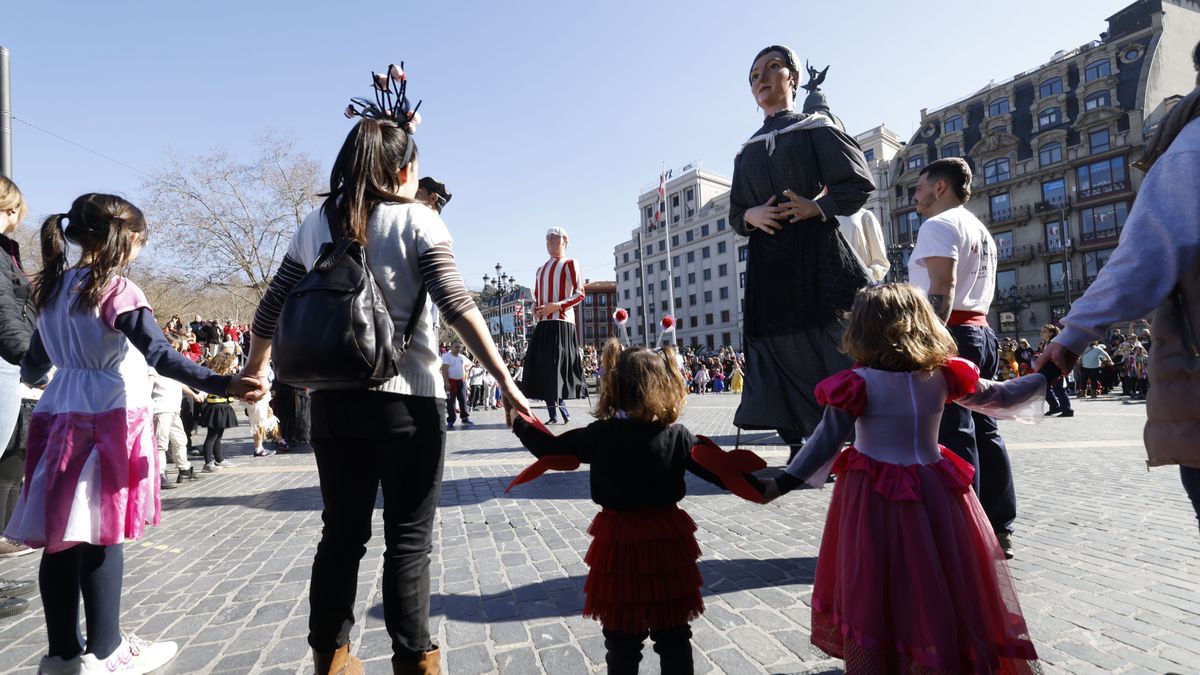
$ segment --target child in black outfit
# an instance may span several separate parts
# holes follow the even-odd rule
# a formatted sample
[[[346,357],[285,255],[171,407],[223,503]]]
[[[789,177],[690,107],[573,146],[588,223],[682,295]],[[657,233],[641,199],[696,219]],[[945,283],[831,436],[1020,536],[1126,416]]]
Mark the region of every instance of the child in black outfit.
[[[238,420],[230,398],[210,394],[196,423],[207,429],[204,445],[204,463],[202,471],[206,473],[214,473],[221,468],[232,468],[234,464],[224,459],[221,446],[224,430],[238,426]],[[211,357],[206,366],[219,375],[233,375],[237,365],[237,357],[229,352],[223,352]]]
[[[602,357],[603,377],[595,423],[557,436],[521,417],[514,421],[513,431],[540,460],[513,484],[548,468],[566,468],[589,462],[592,499],[602,507],[588,531],[594,539],[584,559],[590,568],[585,587],[584,615],[598,619],[603,627],[609,673],[637,673],[644,638],[651,637],[664,674],[693,672],[690,622],[702,614],[704,607],[700,591],[702,580],[696,561],[700,553],[695,537],[696,524],[677,504],[686,493],[685,470],[723,488],[744,479],[740,470],[730,477],[720,468],[720,477],[693,460],[693,446],[705,446],[720,454],[714,446],[675,423],[687,399],[687,390],[670,348],[660,353],[641,348],[622,350],[618,340],[609,340]],[[758,501],[757,493],[737,492]]]

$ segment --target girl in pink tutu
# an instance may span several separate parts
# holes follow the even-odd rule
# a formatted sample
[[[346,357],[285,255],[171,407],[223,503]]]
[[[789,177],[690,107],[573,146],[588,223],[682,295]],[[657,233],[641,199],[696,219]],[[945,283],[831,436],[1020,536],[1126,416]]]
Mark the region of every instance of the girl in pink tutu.
[[[955,343],[922,294],[906,283],[867,287],[856,295],[842,348],[858,365],[819,382],[815,394],[825,410],[821,424],[781,477],[766,481],[766,499],[802,486],[821,487],[832,469],[837,476],[820,549],[812,597],[812,643],[830,655],[846,660],[846,673],[1021,673],[1036,670],[1036,657],[1002,551],[972,487],[973,467],[936,442],[943,403],[951,401],[994,416],[1033,421],[1040,416],[1046,380],[1040,373],[1001,383],[980,379],[973,363],[955,357]],[[854,444],[843,451],[842,447],[854,431]]]
[[[44,675],[87,673],[147,673],[165,664],[176,654],[175,642],[149,643],[119,630],[124,542],[142,538],[146,525],[160,522],[160,472],[154,438],[149,365],[162,376],[211,393],[241,396],[260,389],[256,380],[217,375],[187,359],[168,344],[141,289],[120,275],[139,254],[148,230],[141,210],[114,195],[86,194],[76,199],[68,213],[50,216],[41,227],[43,265],[33,298],[39,314],[29,349],[21,364],[21,381],[45,390],[30,419],[23,487],[5,536],[44,550],[39,576],[49,647],[37,670]],[[79,632],[79,606],[81,595],[86,613],[86,643]],[[80,261],[68,267],[67,242],[80,248]],[[58,367],[54,378],[47,384],[50,367]]]

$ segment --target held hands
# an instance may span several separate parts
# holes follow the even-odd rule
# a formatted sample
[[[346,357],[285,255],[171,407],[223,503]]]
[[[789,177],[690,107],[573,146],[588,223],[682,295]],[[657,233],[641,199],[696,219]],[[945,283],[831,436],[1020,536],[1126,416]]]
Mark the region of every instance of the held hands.
[[[263,398],[267,394],[267,390],[264,381],[256,377],[248,375],[243,373],[233,378],[227,388],[226,392],[229,396],[247,401],[251,403],[255,402]]]
[[[815,217],[820,217],[823,213],[814,201],[798,195],[790,189],[783,192],[787,200],[776,206],[777,198],[773,195],[766,204],[748,209],[743,216],[744,221],[751,226],[772,235],[783,227],[783,221],[794,223]]]
[[[509,379],[506,383],[501,384],[502,400],[505,412],[505,422],[506,426],[511,427],[514,420],[518,413],[522,413],[528,416],[533,416],[533,414],[528,401],[513,380]]]
[[[1070,373],[1079,357],[1062,345],[1051,341],[1038,359],[1034,367],[1035,371],[1040,370],[1048,363],[1054,363],[1064,375]]]
[[[743,216],[743,221],[755,228],[772,235],[783,227],[778,220],[783,218],[783,208],[775,206],[777,198],[773,195],[766,204],[748,209]]]
[[[552,302],[535,308],[534,313],[536,319],[541,320],[546,318],[561,311],[561,304],[556,302]]]
[[[778,206],[783,216],[788,219],[788,222],[795,223],[799,221],[821,216],[821,211],[814,201],[800,196],[790,189],[784,191],[783,195],[789,199]]]

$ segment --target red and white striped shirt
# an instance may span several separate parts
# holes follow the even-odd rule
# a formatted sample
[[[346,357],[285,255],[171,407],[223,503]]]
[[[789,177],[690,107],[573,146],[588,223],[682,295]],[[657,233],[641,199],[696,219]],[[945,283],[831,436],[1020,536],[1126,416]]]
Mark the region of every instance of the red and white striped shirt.
[[[552,258],[537,270],[534,294],[535,306],[541,306],[553,302],[559,303],[560,311],[545,318],[552,320],[562,320],[574,323],[574,307],[583,301],[585,294],[584,287],[575,262],[572,258]]]

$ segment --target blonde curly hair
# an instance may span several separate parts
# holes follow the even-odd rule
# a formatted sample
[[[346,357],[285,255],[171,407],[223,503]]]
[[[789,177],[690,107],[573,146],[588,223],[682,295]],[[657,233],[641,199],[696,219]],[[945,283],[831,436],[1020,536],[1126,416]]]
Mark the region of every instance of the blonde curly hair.
[[[848,324],[842,340],[842,351],[855,361],[867,367],[891,371],[931,370],[940,366],[957,353],[956,343],[946,327],[934,312],[924,294],[909,284],[898,283],[869,286],[859,291],[852,307]]]

